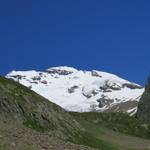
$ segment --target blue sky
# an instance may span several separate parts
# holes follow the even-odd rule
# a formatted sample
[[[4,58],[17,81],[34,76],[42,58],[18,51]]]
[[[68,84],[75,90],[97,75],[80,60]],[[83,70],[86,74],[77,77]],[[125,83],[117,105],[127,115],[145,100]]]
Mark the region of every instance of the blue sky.
[[[30,69],[43,70],[52,66],[72,66],[79,69],[88,70],[95,69],[110,72],[118,75],[126,79],[143,85],[149,73],[150,69],[150,1],[140,0],[70,0],[24,0],[26,1],[18,0],[5,0],[0,2],[0,74],[3,75],[12,70],[32,70]]]

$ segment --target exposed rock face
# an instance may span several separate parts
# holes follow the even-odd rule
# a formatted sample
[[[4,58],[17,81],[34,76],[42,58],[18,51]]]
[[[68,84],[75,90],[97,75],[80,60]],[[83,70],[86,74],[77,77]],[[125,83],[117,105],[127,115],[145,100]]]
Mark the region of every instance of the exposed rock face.
[[[149,123],[150,121],[150,77],[149,77],[146,84],[144,93],[143,94],[138,105],[137,115],[137,119],[138,118],[141,120]]]
[[[100,98],[96,101],[99,102],[99,107],[101,108],[105,106],[105,105],[109,105],[108,106],[112,103],[113,103],[114,100],[113,99],[111,100],[109,99],[108,101],[108,98],[104,95],[102,95],[102,98]]]
[[[52,67],[54,68],[47,69],[47,72],[51,74],[65,75],[67,75],[71,74],[75,71],[77,70],[72,68],[68,70],[68,67],[63,67],[63,70],[62,67]]]

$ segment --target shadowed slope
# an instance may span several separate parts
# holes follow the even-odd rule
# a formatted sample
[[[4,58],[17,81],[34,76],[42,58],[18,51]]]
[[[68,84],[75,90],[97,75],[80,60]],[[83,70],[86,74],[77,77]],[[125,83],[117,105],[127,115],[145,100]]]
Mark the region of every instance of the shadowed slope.
[[[137,113],[136,115],[137,117],[138,118],[143,121],[149,123],[150,123],[150,77],[149,77],[146,84],[144,93],[143,94],[141,98],[140,99],[140,103],[139,101]]]
[[[54,150],[59,150],[57,149],[68,150],[72,149],[75,150],[80,150],[85,149],[89,150],[92,149],[84,146],[78,145],[73,144],[66,141],[70,141],[76,143],[80,143],[79,140],[83,138],[84,133],[81,128],[78,122],[71,116],[60,107],[54,104],[27,88],[12,80],[7,79],[3,77],[0,77],[0,149],[7,150],[11,149],[18,150],[16,149],[29,150],[47,150],[45,149]]]

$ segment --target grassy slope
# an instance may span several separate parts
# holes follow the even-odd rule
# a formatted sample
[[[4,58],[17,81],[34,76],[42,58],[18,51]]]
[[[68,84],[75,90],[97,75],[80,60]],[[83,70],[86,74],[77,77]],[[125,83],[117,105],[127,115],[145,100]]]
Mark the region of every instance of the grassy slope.
[[[95,113],[71,113],[71,116],[61,108],[45,99],[34,92],[23,86],[11,80],[6,79],[0,77],[0,150],[19,149],[43,150],[47,149],[52,150],[59,150],[57,149],[65,150],[80,150],[84,149],[88,150],[88,148],[78,146],[64,143],[58,139],[65,136],[65,139],[78,144],[90,146],[96,148],[100,150],[146,150],[150,144],[149,140],[144,139],[131,136],[132,135],[150,139],[150,128],[148,124],[144,124],[137,120],[126,115],[114,113],[105,114]],[[83,132],[81,127],[82,125],[85,129],[85,132]],[[74,117],[81,125],[81,126],[74,120]],[[58,137],[55,138],[52,133]],[[10,120],[7,119],[8,115]]]
[[[2,130],[0,130],[0,135],[3,137],[8,137],[0,141],[0,145],[4,145],[5,149],[10,145],[6,143],[8,142],[9,143],[10,136],[8,130],[5,129],[10,128],[13,132],[14,128],[16,128],[16,132],[23,129],[23,132],[28,129],[22,127],[26,127],[31,128],[30,132],[31,136],[34,133],[34,129],[35,130],[41,133],[46,133],[49,135],[56,136],[60,138],[65,138],[66,140],[72,138],[73,140],[73,136],[79,133],[80,131],[78,124],[76,121],[72,120],[72,117],[60,107],[50,102],[44,98],[32,91],[16,82],[7,79],[2,77],[0,77],[0,125]],[[24,142],[23,138],[22,141],[18,141],[18,144],[15,148],[16,149],[23,140]],[[16,138],[12,136],[12,142]],[[24,146],[25,143],[20,144]],[[8,122],[5,125],[4,122]],[[16,137],[19,138],[17,134]],[[15,124],[15,127],[12,125]],[[26,137],[26,131],[24,134],[25,134]],[[7,128],[4,127],[7,126]]]
[[[18,124],[18,123],[11,120],[11,117],[6,119],[5,121],[1,121],[4,120],[0,114],[0,150],[86,150],[94,150],[92,149],[84,146],[78,145],[76,145],[69,142],[64,141],[59,138],[52,136],[50,136],[48,132],[37,132],[37,131],[30,128],[26,127],[22,124]]]
[[[75,117],[82,125],[87,130],[89,134],[96,138],[108,143],[113,147],[109,149],[112,150],[112,149],[119,150],[146,150],[149,148],[150,144],[150,140],[146,139],[143,139],[145,138],[149,138],[149,136],[148,129],[141,127],[142,123],[137,120],[126,115],[120,114],[110,114],[88,113],[72,113]],[[138,136],[145,137],[143,138],[141,138],[136,136]]]
[[[105,142],[106,140],[109,145],[113,147],[114,150],[147,150],[150,145],[150,141],[145,139],[140,138],[127,135],[117,132],[111,130],[107,128],[103,128],[99,126],[92,123],[90,123],[86,121],[82,121],[80,122],[89,132],[89,133],[98,139],[99,139]],[[109,149],[112,150],[112,148]]]
[[[92,136],[88,133],[83,131],[81,127],[77,121],[68,113],[58,106],[50,102],[41,96],[32,91],[16,82],[7,79],[3,77],[0,77],[0,149],[10,149],[15,145],[13,149],[37,149],[41,150],[41,146],[45,146],[47,142],[50,144],[54,142],[53,138],[64,140],[65,142],[70,141],[77,144],[87,145],[93,147],[101,149],[102,148],[106,150],[110,150],[112,148],[106,145],[108,144]],[[70,146],[70,148],[66,148],[66,144],[62,144],[65,150],[72,149],[77,146]],[[45,139],[44,142],[42,141],[35,140],[35,136],[39,139]],[[61,146],[61,142],[57,142],[53,145]],[[61,148],[55,148],[58,149],[63,149]],[[51,137],[49,140],[49,135]],[[82,145],[81,148],[76,149],[82,149]],[[9,133],[12,132],[12,134]],[[51,149],[54,150],[54,148]]]

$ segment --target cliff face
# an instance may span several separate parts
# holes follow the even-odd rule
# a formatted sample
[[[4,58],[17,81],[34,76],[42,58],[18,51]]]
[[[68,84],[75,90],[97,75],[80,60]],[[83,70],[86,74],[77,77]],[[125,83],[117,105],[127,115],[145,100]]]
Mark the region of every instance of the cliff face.
[[[150,121],[150,77],[149,77],[146,84],[144,93],[143,94],[141,98],[140,99],[138,106],[137,115],[136,115],[138,119],[139,119],[145,122],[149,123]]]

